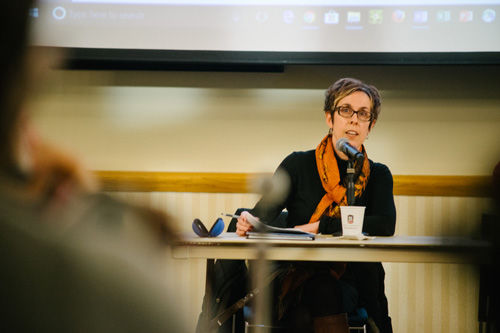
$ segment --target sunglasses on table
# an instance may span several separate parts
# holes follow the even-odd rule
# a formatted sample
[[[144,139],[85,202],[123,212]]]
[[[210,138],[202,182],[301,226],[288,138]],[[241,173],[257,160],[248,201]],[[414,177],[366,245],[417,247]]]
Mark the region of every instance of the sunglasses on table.
[[[224,230],[225,225],[223,219],[219,218],[215,221],[209,231],[199,218],[195,218],[192,224],[192,228],[193,230],[198,236],[203,237],[216,237],[220,235]]]

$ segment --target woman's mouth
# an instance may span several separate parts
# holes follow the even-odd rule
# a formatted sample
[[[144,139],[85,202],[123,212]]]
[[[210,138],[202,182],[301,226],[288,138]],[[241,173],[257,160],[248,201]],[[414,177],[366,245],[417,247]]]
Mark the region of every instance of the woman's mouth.
[[[351,130],[344,132],[348,135],[349,135],[353,136],[358,135],[358,132]]]

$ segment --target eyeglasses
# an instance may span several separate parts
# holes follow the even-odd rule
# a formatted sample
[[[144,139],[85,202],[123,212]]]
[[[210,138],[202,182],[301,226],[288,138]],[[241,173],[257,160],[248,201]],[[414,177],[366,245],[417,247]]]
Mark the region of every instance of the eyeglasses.
[[[371,121],[373,116],[373,115],[370,111],[362,110],[356,111],[351,108],[352,107],[346,106],[340,106],[335,108],[335,112],[336,110],[341,117],[349,119],[355,114],[357,114],[358,119],[361,121]]]
[[[207,229],[203,223],[197,218],[195,218],[192,224],[192,228],[195,233],[199,236],[202,237],[216,237],[222,233],[224,229],[224,223],[222,219],[223,218],[218,218],[214,223],[210,229],[211,230],[207,230]]]

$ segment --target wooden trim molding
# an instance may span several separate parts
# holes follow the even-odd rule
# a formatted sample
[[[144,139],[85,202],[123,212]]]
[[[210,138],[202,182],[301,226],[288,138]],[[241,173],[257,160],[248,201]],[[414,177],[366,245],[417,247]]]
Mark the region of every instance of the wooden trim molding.
[[[249,185],[254,180],[258,178],[260,174],[242,173],[201,173],[179,172],[149,172],[127,171],[96,171],[95,173],[101,184],[101,188],[105,191],[136,192],[196,192],[219,193],[247,193],[252,192]]]
[[[117,171],[94,171],[100,183],[103,191],[112,192],[185,192],[228,193],[255,193],[253,184],[257,182],[259,178],[271,174],[253,173],[213,173],[167,172]],[[394,175],[394,195],[426,196],[488,197],[491,193],[491,177],[487,176],[432,176],[410,175]]]
[[[394,175],[394,195],[421,196],[446,196],[469,197],[487,197],[491,196],[492,190],[492,177],[488,176],[462,176],[406,175]]]

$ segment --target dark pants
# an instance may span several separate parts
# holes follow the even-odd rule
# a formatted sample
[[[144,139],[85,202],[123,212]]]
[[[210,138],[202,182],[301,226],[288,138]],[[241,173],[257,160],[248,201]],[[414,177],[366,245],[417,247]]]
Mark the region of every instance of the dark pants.
[[[330,272],[327,264],[319,263],[311,263],[310,265],[306,264],[300,264],[300,269],[306,270],[309,275],[301,285],[295,289],[290,291],[279,306],[285,306],[284,316],[279,318],[279,310],[274,310],[275,321],[275,325],[281,327],[286,327],[289,332],[312,332],[313,327],[312,323],[314,317],[320,317],[354,311],[358,303],[358,293],[355,287],[345,281],[336,279]],[[281,284],[283,280],[277,279],[274,284],[275,288],[275,299],[279,299],[279,294],[281,290]]]

